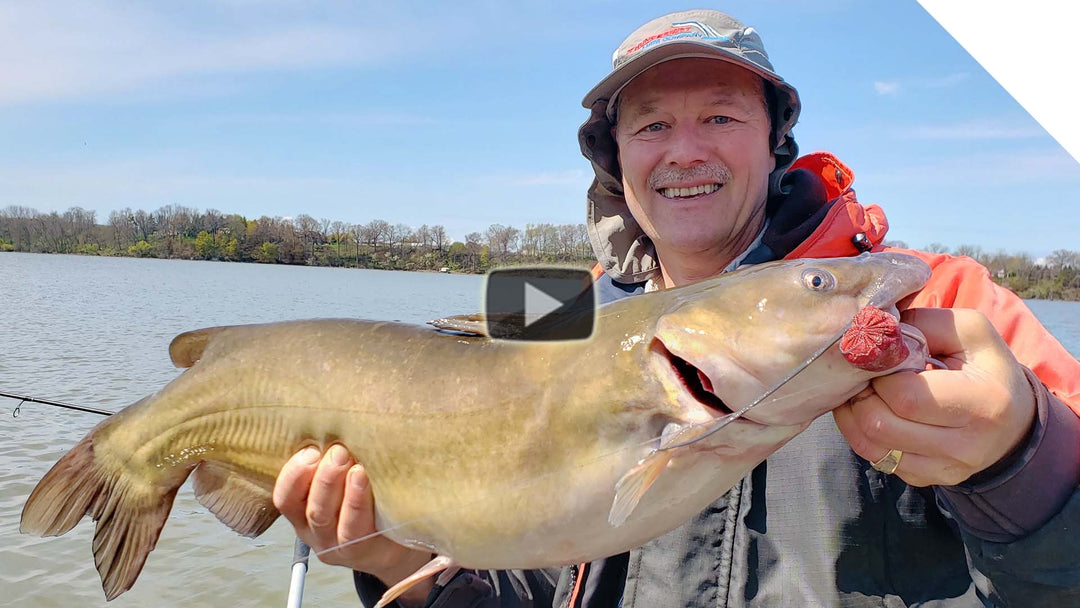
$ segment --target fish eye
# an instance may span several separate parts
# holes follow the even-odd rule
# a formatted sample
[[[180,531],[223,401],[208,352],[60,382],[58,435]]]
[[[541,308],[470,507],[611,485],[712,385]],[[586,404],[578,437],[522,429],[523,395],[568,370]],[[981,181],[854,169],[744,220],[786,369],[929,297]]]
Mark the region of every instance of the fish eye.
[[[822,292],[832,290],[836,284],[836,279],[830,272],[820,269],[813,268],[805,270],[802,274],[802,282],[809,290]]]

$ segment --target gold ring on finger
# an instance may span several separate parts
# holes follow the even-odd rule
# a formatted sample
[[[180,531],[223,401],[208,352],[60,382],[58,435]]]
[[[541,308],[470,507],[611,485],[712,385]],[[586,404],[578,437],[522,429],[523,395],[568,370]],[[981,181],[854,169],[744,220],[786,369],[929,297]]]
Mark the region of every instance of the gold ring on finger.
[[[892,449],[883,457],[877,461],[871,464],[872,468],[886,474],[893,474],[899,466],[903,453],[900,449]]]

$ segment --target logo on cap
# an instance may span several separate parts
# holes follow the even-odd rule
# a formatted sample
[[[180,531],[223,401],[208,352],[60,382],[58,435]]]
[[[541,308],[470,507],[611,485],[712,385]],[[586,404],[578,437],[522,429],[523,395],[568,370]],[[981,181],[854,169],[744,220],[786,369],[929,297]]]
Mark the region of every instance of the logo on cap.
[[[624,56],[628,56],[655,44],[690,37],[708,40],[730,41],[729,37],[720,34],[713,28],[698,21],[673,22],[671,28],[657,34],[648,36],[625,51]]]
[[[488,275],[486,284],[485,313],[488,334],[491,338],[542,341],[587,339],[592,333],[596,307],[592,277],[588,271],[568,268],[532,268],[493,269]]]

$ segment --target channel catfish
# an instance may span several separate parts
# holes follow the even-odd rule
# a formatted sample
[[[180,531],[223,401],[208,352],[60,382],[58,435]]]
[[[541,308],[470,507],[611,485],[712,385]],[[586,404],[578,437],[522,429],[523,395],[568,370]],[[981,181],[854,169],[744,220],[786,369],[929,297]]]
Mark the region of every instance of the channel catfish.
[[[700,431],[777,387],[786,375],[843,332],[858,311],[871,303],[895,314],[895,302],[920,288],[930,275],[927,265],[907,255],[881,253],[849,258],[786,261],[759,265],[688,286],[628,298],[599,308],[592,338],[548,343],[499,340],[395,323],[332,319],[203,329],[179,335],[170,346],[172,361],[186,370],[164,388],[101,422],[47,473],[30,495],[22,514],[21,531],[41,535],[63,535],[88,514],[97,522],[92,551],[108,600],[131,588],[156,542],[179,487],[191,475],[197,499],[235,532],[258,536],[279,516],[270,497],[276,476],[289,456],[304,446],[344,445],[365,465],[376,500],[376,526],[396,542],[432,551],[439,556],[415,577],[388,592],[384,602],[419,579],[449,567],[496,569],[548,567],[587,561],[622,552],[670,531],[712,502],[815,419],[863,389],[872,377],[902,368],[922,368],[925,349],[915,330],[903,333],[912,356],[890,369],[868,371],[849,364],[834,345],[752,410],[715,433],[690,442]]]

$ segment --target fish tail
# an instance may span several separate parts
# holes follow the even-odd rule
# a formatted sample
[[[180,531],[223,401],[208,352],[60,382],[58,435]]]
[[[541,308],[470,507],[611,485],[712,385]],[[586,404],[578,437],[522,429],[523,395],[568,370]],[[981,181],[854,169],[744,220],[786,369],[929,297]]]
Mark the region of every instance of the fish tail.
[[[125,475],[115,466],[106,466],[95,456],[94,439],[100,434],[95,429],[52,467],[31,493],[22,512],[20,532],[42,536],[56,536],[66,533],[88,514],[97,522],[93,542],[95,562],[107,600],[112,600],[131,587],[140,573],[149,552],[153,550],[172,505],[176,493],[190,472],[190,468],[178,470],[165,483],[147,484]]]

